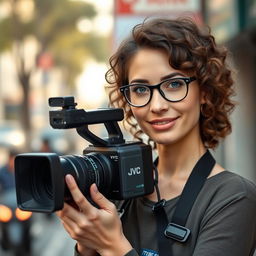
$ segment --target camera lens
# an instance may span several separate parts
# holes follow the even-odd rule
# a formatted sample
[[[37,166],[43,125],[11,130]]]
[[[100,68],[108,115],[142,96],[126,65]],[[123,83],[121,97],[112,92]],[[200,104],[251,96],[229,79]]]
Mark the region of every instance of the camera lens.
[[[108,195],[112,185],[112,174],[113,168],[109,159],[105,155],[95,152],[84,155],[71,155],[59,156],[54,153],[40,153],[22,154],[15,158],[15,168],[17,200],[19,207],[24,210],[29,210],[41,212],[52,212],[61,209],[64,201],[72,200],[71,195],[64,181],[65,175],[70,174],[74,177],[82,193],[90,200],[90,195],[89,190],[91,185],[95,182],[98,188],[104,195]]]
[[[95,182],[99,190],[107,194],[108,190],[111,185],[111,168],[107,158],[103,155],[98,153],[93,153],[88,155],[67,155],[59,157],[61,166],[63,171],[62,175],[63,177],[68,174],[71,174],[75,179],[80,189],[85,196],[89,198],[89,188]],[[34,198],[34,200],[40,203],[52,200],[54,195],[53,194],[53,186],[58,187],[58,181],[53,181],[51,171],[57,171],[49,167],[49,162],[42,158],[39,158],[31,162],[30,172],[31,186],[30,190]],[[70,192],[64,183],[64,200],[68,201],[72,198]]]
[[[61,165],[64,171],[64,175],[71,174],[75,178],[78,185],[83,194],[87,197],[89,197],[89,189],[92,184],[95,183],[100,191],[105,194],[107,194],[111,186],[112,176],[110,163],[108,159],[103,155],[99,153],[90,153],[86,155],[73,155],[61,156],[60,159]],[[69,190],[65,187],[65,197],[64,195],[65,200],[70,200],[70,195]]]

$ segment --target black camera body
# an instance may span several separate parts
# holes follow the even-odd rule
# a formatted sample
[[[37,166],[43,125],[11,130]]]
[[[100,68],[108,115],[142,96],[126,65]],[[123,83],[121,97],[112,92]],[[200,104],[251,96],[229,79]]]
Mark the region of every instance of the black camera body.
[[[89,189],[91,184],[95,183],[101,193],[109,199],[120,200],[143,196],[152,193],[154,189],[152,151],[150,146],[139,142],[125,142],[123,135],[119,127],[117,121],[123,120],[123,110],[111,108],[88,111],[81,109],[76,109],[76,104],[73,97],[58,97],[49,99],[49,105],[52,107],[62,107],[61,110],[50,111],[50,123],[53,128],[60,129],[76,128],[78,134],[91,143],[83,152],[83,155],[71,155],[59,156],[54,153],[27,153],[18,155],[15,160],[15,170],[17,202],[20,209],[38,212],[53,212],[63,208],[64,201],[68,202],[72,200],[70,193],[64,182],[65,175],[70,174],[74,177],[82,193],[90,200],[90,196]],[[88,125],[102,123],[103,122],[108,133],[108,138],[103,139],[98,137],[88,129]]]
[[[112,181],[110,185],[111,189],[107,191],[107,187],[102,187],[101,189],[106,196],[111,199],[115,199],[119,200],[131,198],[144,195],[152,192],[153,181],[152,176],[152,159],[150,163],[149,156],[151,152],[150,148],[144,144],[140,143],[128,143],[118,146],[105,148],[99,147],[90,146],[86,148],[83,152],[85,156],[94,156],[100,154],[106,158],[105,162],[111,164],[110,170],[112,170],[111,175],[112,175],[111,179]],[[101,159],[101,164],[103,161]]]

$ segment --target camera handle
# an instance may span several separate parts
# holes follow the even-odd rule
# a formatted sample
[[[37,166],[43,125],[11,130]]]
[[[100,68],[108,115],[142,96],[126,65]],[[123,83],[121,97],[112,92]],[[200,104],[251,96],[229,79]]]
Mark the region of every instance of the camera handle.
[[[96,146],[109,146],[118,144],[122,144],[126,141],[123,139],[123,135],[119,126],[117,122],[113,121],[109,122],[104,122],[104,125],[108,133],[108,137],[106,140],[102,139],[94,134],[89,130],[88,125],[81,126],[77,128],[76,129],[78,134],[86,140]]]

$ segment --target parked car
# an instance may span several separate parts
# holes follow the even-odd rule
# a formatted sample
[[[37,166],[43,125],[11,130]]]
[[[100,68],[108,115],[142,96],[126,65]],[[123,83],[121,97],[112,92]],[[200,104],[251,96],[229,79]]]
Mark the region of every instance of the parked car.
[[[12,253],[11,255],[20,256],[28,256],[32,255],[31,244],[31,231],[32,217],[32,213],[27,211],[23,211],[18,208],[17,207],[16,193],[15,189],[11,189],[1,193],[0,198],[0,244],[3,250]]]

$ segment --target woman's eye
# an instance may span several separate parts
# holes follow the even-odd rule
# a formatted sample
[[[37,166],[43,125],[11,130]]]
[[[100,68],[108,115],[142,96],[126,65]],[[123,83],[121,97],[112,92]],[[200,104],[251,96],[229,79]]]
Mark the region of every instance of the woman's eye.
[[[143,94],[148,92],[148,88],[141,86],[133,86],[132,88],[132,92],[140,94]]]
[[[178,88],[179,88],[183,86],[185,84],[183,80],[172,80],[174,81],[169,81],[167,85],[166,83],[166,87],[171,88],[175,88],[173,89]]]

